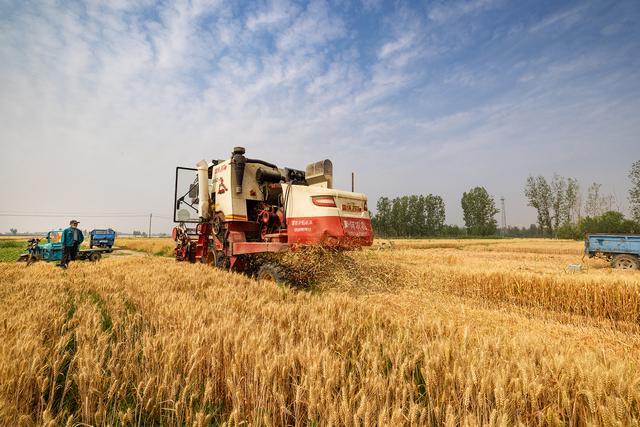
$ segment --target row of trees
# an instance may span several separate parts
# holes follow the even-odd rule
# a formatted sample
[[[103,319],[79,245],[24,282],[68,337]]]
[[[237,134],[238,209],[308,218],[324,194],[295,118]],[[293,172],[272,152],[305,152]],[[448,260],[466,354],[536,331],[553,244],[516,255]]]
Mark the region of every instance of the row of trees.
[[[631,187],[629,191],[630,210],[633,220],[625,219],[613,195],[602,194],[600,183],[592,183],[588,188],[584,202],[578,180],[555,174],[549,182],[544,176],[528,176],[524,192],[528,200],[528,204],[537,210],[537,223],[527,228],[508,227],[500,233],[506,236],[523,237],[544,236],[566,238],[581,238],[587,232],[593,233],[600,232],[640,233],[640,160],[633,163],[629,176]],[[405,196],[390,199],[384,196],[377,201],[377,214],[371,218],[377,235],[386,237],[465,236],[485,236],[496,235],[498,231],[496,216],[499,212],[495,205],[495,200],[484,187],[475,187],[463,193],[461,200],[465,227],[445,224],[445,206],[441,197],[434,194]]]
[[[600,184],[594,182],[588,188],[583,210],[582,198],[578,181],[573,178],[566,178],[557,174],[549,181],[543,176],[528,176],[524,191],[528,201],[528,205],[536,209],[538,226],[544,236],[564,237],[581,235],[585,232],[630,232],[628,231],[615,231],[633,229],[634,219],[636,224],[640,222],[640,161],[636,161],[632,166],[629,176],[631,187],[629,191],[630,210],[633,220],[625,220],[613,195],[606,195],[602,193]]]
[[[570,222],[575,214],[577,209],[579,188],[577,180],[571,178],[567,179],[555,174],[550,184],[543,176],[534,177],[528,176],[525,188],[525,195],[529,201],[529,205],[533,207],[537,210],[537,221],[540,229],[544,232],[551,234],[563,223]]]
[[[614,211],[607,211],[601,215],[590,217],[584,217],[573,223],[567,223],[560,226],[557,231],[555,236],[564,239],[582,239],[586,233],[619,233],[640,234],[640,222],[625,218],[622,213]]]
[[[455,225],[445,225],[445,206],[441,197],[434,194],[405,196],[390,199],[386,197],[380,198],[377,203],[377,213],[372,218],[372,223],[377,235],[387,237],[409,237],[442,236],[460,237],[467,235],[491,235],[496,233],[497,223],[494,217],[497,212],[494,200],[483,187],[476,187],[463,194],[461,202],[464,214],[466,228]]]
[[[445,224],[445,208],[443,200],[440,196],[429,194],[397,197],[393,199],[382,197],[377,202],[377,213],[372,219],[373,227],[378,235],[390,237],[418,237],[440,235],[443,231]]]

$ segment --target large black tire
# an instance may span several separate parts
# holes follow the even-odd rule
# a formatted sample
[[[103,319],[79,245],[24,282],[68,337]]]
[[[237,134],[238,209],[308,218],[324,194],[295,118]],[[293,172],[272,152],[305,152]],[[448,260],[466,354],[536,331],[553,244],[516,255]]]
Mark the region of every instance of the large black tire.
[[[256,278],[260,280],[270,281],[280,285],[287,285],[289,284],[287,272],[285,268],[275,263],[265,263],[260,266]]]
[[[612,268],[625,269],[640,269],[640,262],[636,256],[628,254],[621,254],[613,257],[611,264]]]
[[[209,250],[207,256],[202,258],[201,261],[216,268],[227,269],[229,268],[229,261],[222,251]]]
[[[101,258],[101,254],[98,252],[94,252],[89,255],[89,261],[94,262],[96,262],[100,260]]]

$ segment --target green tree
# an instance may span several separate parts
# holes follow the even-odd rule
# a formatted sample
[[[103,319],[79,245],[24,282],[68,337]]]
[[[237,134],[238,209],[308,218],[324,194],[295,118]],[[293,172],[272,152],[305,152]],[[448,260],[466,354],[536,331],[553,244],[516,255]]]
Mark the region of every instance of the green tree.
[[[408,196],[401,196],[403,197],[394,198],[392,201],[391,216],[391,221],[392,235],[399,237],[403,237],[407,236],[408,204]]]
[[[466,236],[466,229],[457,225],[444,225],[441,232],[441,235],[451,237],[461,237]]]
[[[413,195],[409,197],[408,206],[408,233],[410,237],[418,237],[423,235],[425,226],[426,217],[424,203],[424,197],[422,196]]]
[[[528,200],[528,205],[535,208],[537,211],[537,220],[539,227],[543,234],[552,235],[553,233],[553,226],[551,216],[552,192],[551,187],[543,176],[536,176],[538,177],[528,176],[525,187],[525,195]]]
[[[629,178],[631,182],[631,187],[629,191],[629,198],[631,214],[632,218],[636,221],[640,222],[640,160],[633,162],[629,175]]]
[[[11,228],[10,231],[11,234],[13,235],[17,235],[18,230],[15,228]]]
[[[488,193],[484,187],[475,187],[468,192],[464,192],[461,201],[463,212],[463,216],[468,234],[473,235],[481,235],[483,236],[495,234],[497,227],[497,222],[494,217],[499,211],[495,206],[495,201]]]
[[[615,211],[607,211],[601,215],[593,217],[585,217],[578,223],[579,235],[582,236],[586,233],[626,233],[635,234],[640,233],[640,224],[634,220],[625,219],[622,213]]]
[[[565,217],[563,220],[564,223],[573,223],[579,216],[579,211],[580,207],[579,200],[580,188],[577,180],[573,178],[568,178],[567,180],[566,195],[565,199],[566,205]]]
[[[432,236],[441,234],[444,226],[446,215],[444,202],[440,196],[430,194],[424,197],[425,203],[425,230],[424,235],[428,235]]]
[[[566,222],[559,227],[556,231],[556,237],[562,239],[573,239],[578,240],[582,238],[582,233],[581,235],[579,224],[572,223]]]
[[[444,203],[441,197],[430,194],[426,196],[421,195],[403,196],[391,199],[384,197],[378,199],[376,213],[372,218],[372,224],[377,235],[388,237],[420,237],[437,235],[442,233],[445,219],[445,210]]]
[[[554,174],[550,185],[551,191],[551,202],[552,218],[553,232],[556,233],[560,225],[567,216],[568,209],[566,197],[567,189],[567,183],[564,177]]]
[[[383,236],[390,236],[390,223],[391,203],[388,197],[382,197],[378,199],[376,206],[377,213],[372,219],[373,225],[378,233],[379,233]]]
[[[601,184],[593,182],[589,187],[587,191],[587,198],[585,202],[585,212],[586,216],[591,217],[595,217],[600,215],[604,213],[606,209],[605,208],[606,202],[605,198],[601,195]]]

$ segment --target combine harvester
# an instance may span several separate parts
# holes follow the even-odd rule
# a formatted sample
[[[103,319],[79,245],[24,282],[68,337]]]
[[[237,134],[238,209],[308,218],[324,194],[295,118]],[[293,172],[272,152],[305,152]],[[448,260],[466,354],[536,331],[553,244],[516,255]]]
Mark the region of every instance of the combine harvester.
[[[286,271],[275,259],[264,255],[284,252],[302,246],[310,246],[340,249],[350,249],[372,245],[373,233],[365,194],[333,189],[332,161],[325,160],[308,165],[305,171],[280,167],[265,161],[246,158],[244,148],[235,146],[230,160],[199,161],[196,168],[176,167],[174,222],[179,224],[172,229],[172,237],[176,243],[175,256],[178,261],[201,262],[240,272],[257,273],[257,278],[279,282],[287,282]]]

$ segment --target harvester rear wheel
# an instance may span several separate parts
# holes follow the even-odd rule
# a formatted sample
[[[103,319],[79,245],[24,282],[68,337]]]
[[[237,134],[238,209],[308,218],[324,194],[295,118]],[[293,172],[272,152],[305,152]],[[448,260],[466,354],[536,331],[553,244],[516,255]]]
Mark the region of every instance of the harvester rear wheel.
[[[258,280],[272,281],[280,285],[284,285],[288,284],[287,275],[286,269],[279,265],[274,263],[263,263],[260,267],[256,276]]]
[[[636,269],[640,268],[640,263],[637,257],[632,255],[622,254],[614,256],[611,262],[611,266],[614,268],[625,269]]]

